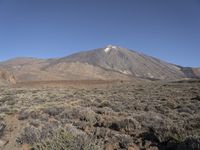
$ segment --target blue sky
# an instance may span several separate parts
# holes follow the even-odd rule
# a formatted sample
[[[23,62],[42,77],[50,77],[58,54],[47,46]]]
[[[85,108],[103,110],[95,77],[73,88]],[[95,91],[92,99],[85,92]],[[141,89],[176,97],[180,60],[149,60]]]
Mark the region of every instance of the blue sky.
[[[200,66],[200,0],[0,0],[0,60],[2,61],[13,57],[26,56],[43,58],[58,57],[66,56],[75,52],[102,47],[111,44],[133,49],[169,62],[185,66]]]

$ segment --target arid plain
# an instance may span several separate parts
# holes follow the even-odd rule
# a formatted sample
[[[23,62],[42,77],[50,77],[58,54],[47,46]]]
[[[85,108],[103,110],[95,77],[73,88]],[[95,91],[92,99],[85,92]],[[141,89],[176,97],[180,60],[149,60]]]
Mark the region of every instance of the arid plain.
[[[170,149],[174,150],[199,149],[200,123],[200,80],[181,80],[172,82],[156,81],[139,81],[135,80],[131,81],[102,81],[97,81],[71,82],[22,83],[11,86],[5,86],[0,88],[0,112],[1,118],[0,131],[1,135],[0,148],[7,150],[35,149],[36,150],[57,150],[68,149],[99,150],[103,149],[110,150],[137,150],[141,149],[152,150],[165,150]]]

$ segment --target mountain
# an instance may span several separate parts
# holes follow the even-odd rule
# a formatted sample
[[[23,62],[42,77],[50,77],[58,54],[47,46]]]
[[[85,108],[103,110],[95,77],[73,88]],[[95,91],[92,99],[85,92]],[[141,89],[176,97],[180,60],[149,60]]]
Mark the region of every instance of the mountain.
[[[105,80],[118,79],[123,80],[141,78],[149,79],[154,80],[156,79],[165,80],[163,79],[172,80],[184,78],[200,78],[200,68],[195,68],[183,67],[165,62],[156,58],[124,48],[111,45],[106,46],[106,47],[88,51],[78,53],[68,56],[62,58],[54,59],[55,58],[49,59],[23,58],[17,58],[6,61],[0,63],[0,69],[5,69],[10,72],[13,72],[17,81],[29,81],[52,80],[77,80],[100,79]]]
[[[158,59],[139,53],[135,51],[128,50],[128,49],[110,45],[107,47],[91,51],[74,54],[70,56],[60,59],[60,62],[64,61],[71,62],[76,62],[87,63],[92,65],[101,67],[109,70],[113,70],[123,74],[130,75],[136,77],[144,78],[161,79],[172,79],[185,77],[185,75],[181,70],[181,68],[175,65],[167,63]]]

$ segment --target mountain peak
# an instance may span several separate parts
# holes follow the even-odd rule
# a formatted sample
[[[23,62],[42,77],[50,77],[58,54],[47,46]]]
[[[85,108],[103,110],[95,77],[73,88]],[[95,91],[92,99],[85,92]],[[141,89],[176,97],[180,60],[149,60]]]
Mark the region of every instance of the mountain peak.
[[[107,53],[111,50],[115,50],[119,47],[117,46],[111,45],[107,45],[105,49],[104,48],[105,53]]]

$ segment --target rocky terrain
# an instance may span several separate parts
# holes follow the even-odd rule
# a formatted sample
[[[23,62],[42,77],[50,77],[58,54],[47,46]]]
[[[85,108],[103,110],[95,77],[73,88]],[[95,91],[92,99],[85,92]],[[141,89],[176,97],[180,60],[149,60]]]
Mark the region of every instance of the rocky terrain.
[[[0,92],[0,149],[9,150],[26,150],[30,149],[35,150],[126,150],[200,150],[200,80],[178,80],[173,82],[159,81],[121,81],[105,82],[97,81],[90,83],[91,81],[73,84],[73,81],[66,83],[60,83],[49,86],[51,84],[40,85],[17,84],[11,87],[1,87]]]

